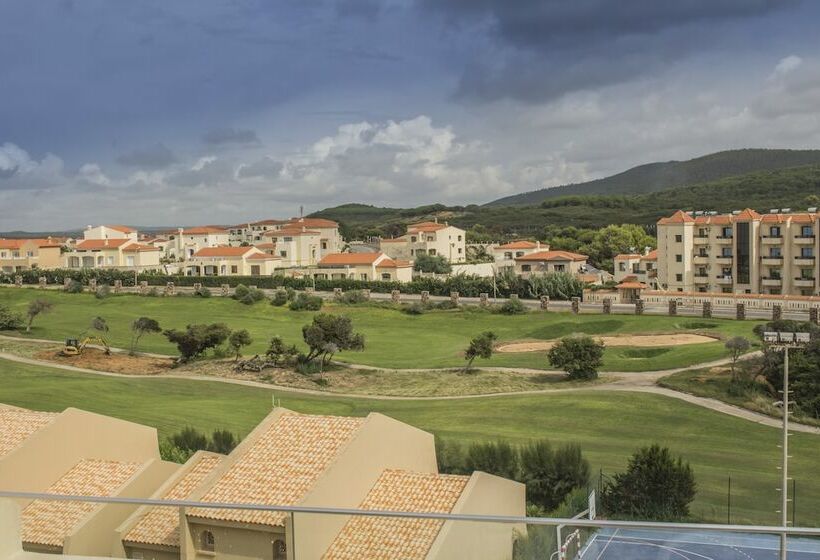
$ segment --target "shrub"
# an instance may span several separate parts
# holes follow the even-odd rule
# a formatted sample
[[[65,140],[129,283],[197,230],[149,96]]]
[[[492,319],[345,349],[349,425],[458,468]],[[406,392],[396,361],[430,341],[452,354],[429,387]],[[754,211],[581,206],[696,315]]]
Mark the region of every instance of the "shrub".
[[[235,448],[238,443],[238,439],[232,432],[223,429],[212,432],[211,440],[208,446],[208,450],[227,455]]]
[[[452,270],[451,264],[441,255],[433,255],[424,254],[416,256],[414,263],[414,270],[420,272],[442,274],[449,274]]]
[[[257,288],[250,288],[242,284],[236,286],[233,297],[236,300],[247,305],[252,305],[259,301],[265,300],[265,296],[263,291]]]
[[[197,297],[208,298],[212,297],[212,291],[207,287],[203,286],[199,286],[198,288],[194,290],[193,295]]]
[[[473,443],[468,447],[465,459],[465,466],[468,473],[477,470],[503,477],[516,480],[519,474],[518,461],[518,453],[509,443],[502,441],[497,442]]]
[[[280,336],[273,336],[270,341],[265,356],[276,365],[280,363],[287,363],[293,361],[299,352],[295,345],[287,346]]]
[[[364,303],[368,302],[368,298],[366,294],[363,290],[350,290],[352,291],[345,292],[340,296],[339,302],[345,304],[357,304]]]
[[[110,287],[106,284],[101,284],[103,285],[98,286],[95,292],[95,298],[100,299],[105,299],[109,297],[111,293]]]
[[[520,450],[520,467],[522,479],[527,488],[527,500],[550,512],[560,505],[573,490],[586,487],[590,474],[590,465],[582,455],[580,447],[573,444],[564,445],[554,451],[547,440],[540,440],[525,446]]]
[[[323,301],[321,297],[301,292],[292,300],[288,308],[293,311],[317,311],[321,309],[323,305]]]
[[[237,361],[241,355],[241,351],[244,346],[248,346],[253,342],[249,332],[245,328],[231,333],[228,339],[228,344],[235,356],[235,361]]]
[[[309,349],[305,360],[309,362],[320,356],[323,367],[329,362],[334,353],[349,350],[363,350],[365,342],[364,335],[353,331],[352,323],[349,317],[322,313],[314,316],[311,324],[303,327],[303,338]]]
[[[184,428],[179,432],[172,435],[170,439],[174,446],[181,450],[192,453],[201,450],[207,449],[208,445],[208,437],[192,427],[189,426]]]
[[[198,324],[188,325],[185,330],[167,330],[163,333],[169,341],[177,345],[180,355],[179,362],[186,362],[203,354],[206,350],[216,347],[225,342],[230,335],[230,330],[224,323],[216,323],[212,324]]]
[[[605,482],[601,496],[603,508],[607,515],[657,521],[675,521],[689,517],[689,505],[696,495],[696,484],[693,472],[689,464],[683,461],[681,457],[674,458],[669,449],[658,445],[652,445],[638,450],[630,459],[626,471],[615,475]]]
[[[426,311],[426,307],[422,304],[418,302],[403,306],[401,310],[405,313],[409,315],[423,315]]]
[[[24,319],[22,315],[13,311],[7,306],[0,305],[0,330],[16,330],[21,328],[24,324]]]
[[[472,339],[468,347],[465,352],[465,360],[469,360],[464,371],[470,371],[474,360],[478,357],[485,359],[491,359],[493,352],[493,345],[497,339],[497,335],[489,330]]]
[[[278,306],[283,306],[288,303],[289,297],[287,291],[283,289],[277,289],[271,299],[271,305]]]
[[[64,288],[65,291],[69,293],[82,293],[84,288],[82,283],[76,280],[71,280]]]
[[[160,293],[157,287],[152,287],[146,292],[145,296],[150,297],[159,297]]]
[[[597,371],[602,363],[604,348],[603,342],[594,339],[587,335],[576,335],[562,338],[549,350],[548,357],[550,364],[567,372],[569,379],[595,379],[598,375]]]
[[[510,315],[521,314],[525,314],[527,310],[524,304],[518,299],[509,299],[497,308],[500,313]]]

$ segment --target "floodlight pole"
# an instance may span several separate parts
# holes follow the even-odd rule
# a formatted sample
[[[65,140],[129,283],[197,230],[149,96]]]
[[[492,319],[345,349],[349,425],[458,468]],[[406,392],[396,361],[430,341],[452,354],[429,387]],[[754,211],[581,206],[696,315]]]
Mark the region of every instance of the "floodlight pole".
[[[781,494],[782,502],[781,509],[782,525],[784,529],[788,527],[788,448],[789,398],[789,345],[783,346],[784,354],[783,397],[782,448],[782,473]],[[785,532],[780,536],[780,560],[787,560],[787,536]]]

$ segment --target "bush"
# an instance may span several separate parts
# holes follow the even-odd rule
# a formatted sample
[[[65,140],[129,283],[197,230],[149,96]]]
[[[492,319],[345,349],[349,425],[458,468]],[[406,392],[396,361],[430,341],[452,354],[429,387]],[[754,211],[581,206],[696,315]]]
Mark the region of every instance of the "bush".
[[[177,345],[180,355],[179,362],[186,362],[202,355],[206,350],[217,347],[225,342],[230,335],[230,330],[224,323],[215,323],[213,324],[198,324],[188,325],[184,331],[174,329],[167,330],[163,333],[169,341]]]
[[[689,505],[696,495],[696,485],[694,475],[689,463],[685,463],[681,457],[674,458],[668,448],[653,445],[638,450],[630,459],[626,471],[615,475],[605,482],[601,496],[603,508],[607,515],[655,521],[676,521],[689,517]]]
[[[549,350],[548,357],[550,364],[567,372],[569,379],[595,379],[598,375],[597,371],[602,363],[604,348],[603,342],[594,339],[587,335],[576,335],[562,338]]]
[[[257,288],[250,288],[242,284],[236,286],[233,297],[236,300],[247,305],[252,305],[265,299],[265,295],[263,291]]]
[[[0,330],[16,330],[22,328],[24,324],[24,319],[22,315],[13,311],[7,306],[0,305]]]
[[[193,295],[197,297],[206,298],[206,299],[212,297],[212,291],[207,287],[203,286],[199,286],[198,288],[194,290]]]
[[[301,292],[292,300],[288,308],[293,311],[317,311],[321,309],[323,305],[323,301],[321,297]]]
[[[465,371],[469,372],[475,359],[479,357],[485,359],[491,359],[494,348],[494,344],[497,339],[497,335],[491,331],[486,331],[471,340],[465,352],[465,358],[468,362]]]
[[[590,474],[590,465],[582,455],[580,447],[573,444],[564,445],[554,451],[547,440],[541,440],[525,446],[520,450],[520,466],[522,481],[526,484],[528,501],[537,505],[547,511],[557,508],[573,490],[586,487]]]
[[[105,299],[109,297],[111,293],[110,287],[106,284],[101,284],[103,285],[98,286],[95,292],[95,298],[100,299]]]
[[[159,297],[160,293],[157,287],[151,287],[144,296],[151,297]]]
[[[339,299],[339,302],[345,304],[358,304],[365,303],[369,301],[365,291],[361,290],[351,290],[353,291],[344,292]]]
[[[271,305],[278,306],[283,306],[288,303],[289,299],[290,299],[288,294],[286,290],[282,289],[277,289],[271,299]]]
[[[303,338],[309,349],[305,360],[309,362],[321,357],[320,362],[322,366],[326,365],[335,353],[347,350],[363,350],[365,343],[364,335],[353,331],[352,322],[349,317],[323,313],[314,316],[311,324],[302,327]]]
[[[434,255],[423,254],[416,256],[414,262],[414,270],[420,272],[427,273],[448,274],[453,270],[451,265],[442,255]]]
[[[294,360],[297,355],[299,355],[299,352],[295,345],[287,346],[280,336],[273,336],[270,341],[268,349],[264,355],[276,365],[283,363],[288,363]]]
[[[423,315],[426,311],[426,307],[422,304],[418,302],[403,306],[401,310],[405,313],[409,315]]]
[[[498,307],[498,312],[504,314],[510,315],[521,314],[525,314],[527,310],[524,304],[520,300],[516,299],[509,299]]]
[[[65,291],[69,293],[82,293],[84,289],[82,283],[76,280],[71,280],[64,288]]]
[[[497,442],[475,443],[470,445],[466,452],[465,465],[467,472],[481,471],[517,481],[519,473],[517,452],[509,443],[502,441]]]

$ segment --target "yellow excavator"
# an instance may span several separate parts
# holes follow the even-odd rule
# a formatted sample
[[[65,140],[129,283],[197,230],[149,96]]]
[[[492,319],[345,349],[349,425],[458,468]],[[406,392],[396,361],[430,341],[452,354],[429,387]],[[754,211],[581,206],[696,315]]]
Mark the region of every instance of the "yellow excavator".
[[[111,354],[110,348],[105,338],[98,336],[95,337],[86,337],[82,340],[76,339],[66,339],[64,348],[61,352],[63,356],[75,356],[80,355],[89,344],[95,344],[103,347],[107,356]]]

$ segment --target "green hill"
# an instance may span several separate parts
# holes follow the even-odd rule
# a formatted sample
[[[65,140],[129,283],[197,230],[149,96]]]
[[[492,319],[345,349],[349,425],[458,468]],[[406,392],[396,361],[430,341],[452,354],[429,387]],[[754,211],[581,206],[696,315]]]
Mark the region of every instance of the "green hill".
[[[620,194],[641,194],[694,184],[719,180],[728,177],[763,171],[770,171],[800,166],[820,164],[820,150],[747,149],[718,152],[686,161],[657,162],[638,166],[612,176],[587,182],[538,190],[506,197],[490,202],[486,206],[526,205],[537,204],[545,200],[569,195]]]
[[[679,209],[727,212],[748,207],[764,212],[770,209],[790,207],[795,210],[820,205],[820,165],[815,165],[741,175],[704,183],[644,194],[567,196],[546,200],[538,204],[523,206],[458,206],[430,205],[411,209],[383,208],[360,204],[349,204],[316,212],[313,216],[336,220],[342,224],[343,233],[349,238],[360,238],[370,235],[392,236],[402,233],[407,223],[436,218],[466,229],[474,227],[495,239],[513,236],[539,236],[546,225],[597,228],[616,223],[634,223],[652,227],[658,219]]]

